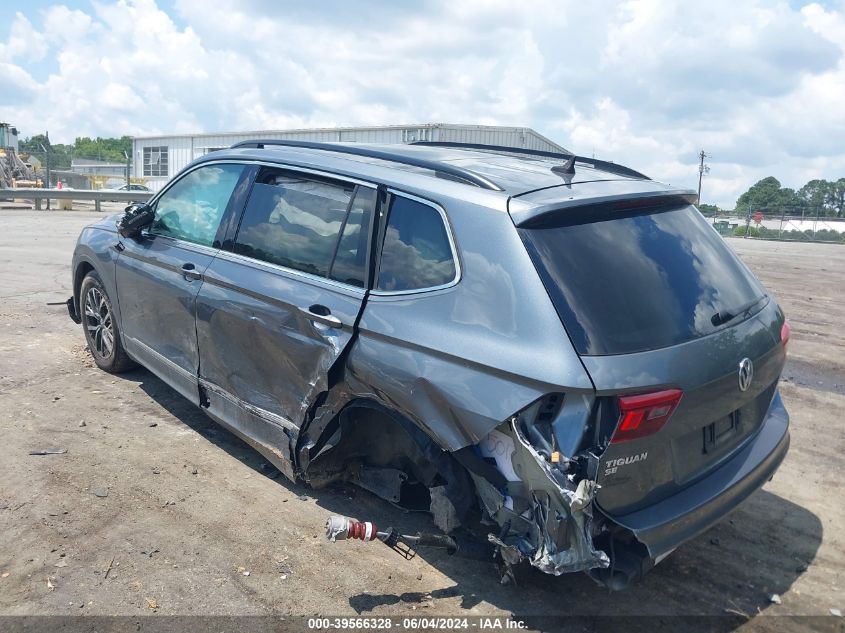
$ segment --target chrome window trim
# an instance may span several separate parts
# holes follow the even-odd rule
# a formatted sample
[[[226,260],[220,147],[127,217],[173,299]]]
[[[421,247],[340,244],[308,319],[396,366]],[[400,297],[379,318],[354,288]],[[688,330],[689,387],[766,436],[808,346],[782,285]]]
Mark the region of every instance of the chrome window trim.
[[[153,206],[157,204],[160,197],[170,189],[178,180],[195,170],[208,165],[223,164],[258,165],[276,168],[289,169],[327,178],[334,180],[338,180],[377,189],[380,184],[349,176],[337,174],[308,167],[302,167],[283,162],[274,162],[263,160],[229,158],[204,161],[186,168],[181,172],[169,180],[165,187],[158,191],[150,200],[148,204]]]
[[[436,210],[439,214],[447,235],[452,258],[455,268],[455,275],[453,279],[446,283],[435,286],[397,291],[386,291],[373,288],[370,292],[370,297],[400,297],[408,295],[414,295],[447,289],[455,286],[459,283],[462,276],[462,269],[452,228],[445,210],[441,205],[433,201],[388,186],[387,191],[392,195],[409,199],[428,206]],[[378,270],[374,282],[378,283]]]
[[[347,294],[355,296],[362,296],[366,293],[364,288],[352,285],[284,266],[229,251],[219,250],[216,254],[216,258],[228,261],[232,263],[240,263],[265,270],[272,273],[280,273],[286,276],[301,278],[305,281],[315,282],[319,285],[330,286],[339,291],[343,291]],[[214,283],[213,279],[209,279],[209,283]]]
[[[153,207],[158,203],[159,198],[177,182],[190,173],[206,165],[225,164],[258,165],[274,168],[286,169],[348,183],[369,188],[376,191],[379,185],[372,182],[311,168],[294,165],[287,163],[245,159],[219,159],[221,160],[205,161],[186,169],[175,177],[150,200],[149,204]],[[221,249],[216,249],[185,240],[161,234],[151,233],[157,237],[171,240],[181,246],[183,244],[210,250],[210,254],[237,263],[241,262],[270,268],[270,272],[282,272],[315,281],[347,291],[356,296],[362,296],[365,292],[365,288],[337,281],[329,278],[315,275],[296,269],[283,266]]]
[[[148,234],[155,237],[157,239],[166,240],[173,243],[174,246],[180,248],[193,251],[213,257],[217,256],[220,252],[219,249],[212,247],[167,235],[149,232]]]

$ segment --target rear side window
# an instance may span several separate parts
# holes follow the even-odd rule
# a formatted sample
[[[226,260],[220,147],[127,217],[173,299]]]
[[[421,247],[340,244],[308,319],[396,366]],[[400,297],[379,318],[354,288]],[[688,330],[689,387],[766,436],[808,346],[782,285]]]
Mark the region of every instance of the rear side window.
[[[455,280],[456,266],[444,220],[439,211],[430,205],[396,195],[391,200],[382,251],[377,286],[377,290],[393,292],[428,289],[445,285]]]
[[[764,296],[763,288],[692,205],[667,211],[623,217],[603,217],[596,221],[586,221],[582,217],[577,224],[566,224],[566,214],[562,213],[556,224],[519,230],[576,349],[580,354],[593,355],[623,354],[675,345],[736,324],[766,305],[762,298],[747,314],[727,323],[714,322],[714,316],[721,311],[735,311]]]
[[[327,277],[353,196],[355,186],[315,179],[295,173],[267,170],[262,172],[254,185],[235,240],[234,252],[260,260],[320,276]]]

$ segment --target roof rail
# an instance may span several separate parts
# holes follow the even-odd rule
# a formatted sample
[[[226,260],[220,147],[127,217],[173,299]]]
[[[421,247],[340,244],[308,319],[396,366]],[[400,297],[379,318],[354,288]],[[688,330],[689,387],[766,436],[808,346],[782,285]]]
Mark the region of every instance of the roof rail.
[[[648,176],[625,166],[611,162],[569,154],[524,148],[471,143],[430,141],[418,141],[410,144],[437,147],[446,147],[481,150],[491,152],[519,154],[568,160],[574,157],[577,163],[594,165],[606,171],[636,178],[651,180]]]
[[[470,170],[453,165],[447,164],[383,150],[337,143],[329,143],[289,140],[258,139],[233,144],[230,149],[243,148],[253,148],[262,149],[266,146],[281,146],[329,151],[379,159],[427,169],[487,190],[504,191],[501,187],[487,178]]]

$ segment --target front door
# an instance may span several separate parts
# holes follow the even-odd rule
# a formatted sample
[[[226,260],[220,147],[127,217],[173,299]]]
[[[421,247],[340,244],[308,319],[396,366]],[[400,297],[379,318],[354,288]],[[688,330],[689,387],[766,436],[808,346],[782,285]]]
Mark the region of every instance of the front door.
[[[198,404],[198,355],[195,318],[196,297],[202,284],[203,274],[217,253],[222,221],[231,202],[240,198],[232,196],[239,184],[246,189],[245,166],[236,164],[211,164],[198,167],[175,181],[155,202],[155,218],[151,228],[136,239],[125,239],[115,267],[124,343],[129,354],[194,403]]]
[[[293,438],[316,397],[326,388],[328,371],[350,341],[365,295],[370,230],[376,197],[374,188],[307,173],[264,167],[253,186],[235,239],[217,256],[205,272],[205,280],[197,299],[197,333],[199,341],[201,383],[206,389],[210,414],[271,454],[289,459],[289,446],[280,445]]]

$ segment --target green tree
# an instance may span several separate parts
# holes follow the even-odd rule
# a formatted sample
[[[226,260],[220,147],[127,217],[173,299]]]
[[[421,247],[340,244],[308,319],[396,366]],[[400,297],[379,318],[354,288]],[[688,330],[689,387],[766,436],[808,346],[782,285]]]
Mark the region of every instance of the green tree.
[[[123,163],[125,160],[124,152],[131,155],[132,147],[132,139],[128,136],[124,136],[120,138],[106,138],[98,137],[94,139],[87,137],[76,137],[74,144],[74,156],[101,160],[109,162],[116,162]]]
[[[19,152],[34,155],[46,168],[46,155],[42,147],[48,150],[50,154],[49,160],[51,169],[70,169],[73,147],[69,145],[59,144],[51,144],[45,134],[39,134],[34,136],[27,138],[19,142]]]
[[[780,182],[773,175],[760,180],[738,198],[735,211],[743,215],[760,211],[768,215],[794,214],[800,212],[807,204],[805,199],[797,194],[793,189],[781,186]]]
[[[807,212],[824,216],[844,217],[845,213],[845,178],[841,178],[835,181],[829,181],[821,179],[815,179],[810,181],[799,190],[799,194],[807,203]]]
[[[829,202],[832,212],[837,217],[845,217],[845,177],[844,177],[830,183],[829,194]]]
[[[46,157],[42,146],[50,150],[50,169],[70,169],[72,160],[82,158],[102,160],[108,162],[125,163],[125,153],[131,156],[132,146],[132,137],[108,138],[98,137],[93,139],[88,137],[77,137],[72,145],[66,144],[50,144],[45,134],[38,134],[19,142],[19,151],[28,153],[36,157],[46,166]]]
[[[698,207],[701,213],[706,216],[713,216],[723,212],[723,210],[716,205],[705,203],[699,203]]]

